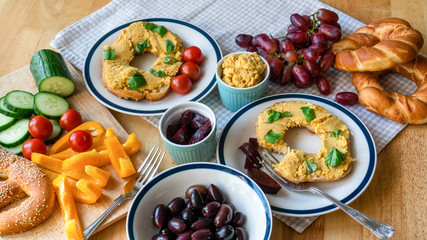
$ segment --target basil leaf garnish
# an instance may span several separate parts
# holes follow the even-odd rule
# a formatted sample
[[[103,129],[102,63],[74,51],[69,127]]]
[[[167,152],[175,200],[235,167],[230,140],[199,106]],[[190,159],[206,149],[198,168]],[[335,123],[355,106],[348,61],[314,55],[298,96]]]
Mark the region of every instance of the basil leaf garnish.
[[[160,25],[158,26],[152,23],[148,23],[150,22],[146,23],[143,26],[148,29],[154,32],[158,32],[161,37],[163,37],[167,32],[167,28],[164,28],[166,27]]]
[[[103,60],[114,60],[115,56],[115,49],[106,49],[108,50],[104,50]]]
[[[160,69],[157,73],[155,70],[151,68],[149,69],[151,70],[149,70],[151,74],[155,75],[154,76],[162,78],[166,76],[165,72],[164,72],[161,70]]]
[[[335,137],[337,140],[339,135],[342,131],[343,130],[338,130],[334,132],[330,132],[330,137]]]
[[[176,47],[170,40],[166,39],[165,41],[166,45],[166,53],[169,54],[170,54],[170,52],[176,49]]]
[[[307,167],[307,172],[313,172],[317,170],[317,165],[314,163],[310,161],[304,157],[302,157],[306,163]]]
[[[270,123],[276,121],[281,118],[285,117],[289,117],[291,116],[291,112],[287,111],[283,112],[279,112],[271,109],[269,109],[267,113],[268,113],[269,116],[266,122],[266,123]]]
[[[329,151],[326,157],[325,163],[332,167],[339,165],[344,159],[345,158],[345,154],[344,154],[334,147],[333,147],[330,152]]]
[[[130,89],[134,90],[138,88],[147,84],[146,80],[145,79],[141,74],[137,73],[135,73],[129,78],[128,83]]]
[[[166,56],[165,59],[164,63],[167,64],[172,64],[177,62],[178,60],[175,58],[171,56]]]
[[[270,130],[264,137],[264,139],[268,142],[272,144],[274,144],[283,137],[283,135],[275,132],[272,130]]]
[[[301,109],[307,122],[309,122],[315,119],[316,118],[315,115],[314,110],[309,107],[310,106],[307,106],[299,108]]]
[[[145,49],[146,48],[150,47],[150,46],[147,40],[144,40],[140,42],[141,43],[136,44],[136,51],[140,53],[144,53]]]

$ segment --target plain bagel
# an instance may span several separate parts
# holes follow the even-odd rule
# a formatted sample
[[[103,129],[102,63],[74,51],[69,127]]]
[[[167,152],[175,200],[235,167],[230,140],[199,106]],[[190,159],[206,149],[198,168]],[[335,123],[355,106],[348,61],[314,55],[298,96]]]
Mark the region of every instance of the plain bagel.
[[[423,44],[423,38],[420,32],[412,28],[408,22],[399,18],[387,18],[369,24],[357,30],[352,34],[345,37],[331,46],[331,51],[336,55],[335,60],[335,67],[340,70],[350,72],[379,71],[389,69],[397,65],[411,61],[417,55]]]
[[[399,123],[410,124],[422,124],[427,123],[427,58],[422,55],[418,55],[415,59],[407,63],[395,66],[392,70],[397,73],[399,73],[413,81],[417,85],[418,89],[410,95],[404,95],[400,93],[387,91],[380,83],[377,79],[381,76],[388,72],[369,72],[353,73],[352,78],[352,82],[359,94],[359,102],[368,110],[377,114],[379,114]]]

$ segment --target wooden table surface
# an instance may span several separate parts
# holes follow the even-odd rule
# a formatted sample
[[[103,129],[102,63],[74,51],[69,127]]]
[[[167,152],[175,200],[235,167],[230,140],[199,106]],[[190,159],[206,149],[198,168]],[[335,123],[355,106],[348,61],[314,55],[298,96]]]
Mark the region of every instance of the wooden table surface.
[[[378,163],[375,175],[370,185],[364,193],[350,205],[377,220],[395,226],[395,239],[427,239],[427,191],[424,185],[427,181],[427,156],[427,124],[408,126],[395,137],[378,155]],[[32,54],[36,51],[43,48],[50,48],[49,43],[53,40],[56,33],[107,4],[107,0],[90,1],[82,0],[0,0],[0,21],[2,25],[0,51],[1,55],[0,66],[0,77],[29,64]],[[323,0],[328,4],[366,23],[386,17],[401,17],[408,21],[426,37],[427,33],[427,1],[423,0]],[[340,210],[320,217],[301,234],[296,232],[275,218],[271,240],[297,239],[375,239],[374,235]],[[163,144],[156,128],[139,117],[113,112],[114,115],[128,132],[135,132],[144,142],[144,136],[150,136],[152,142]],[[127,239],[125,221],[127,220],[123,219],[96,234],[90,239]],[[421,51],[427,54],[427,43]],[[148,149],[143,146],[142,150],[147,154]],[[168,155],[166,161],[172,161]]]

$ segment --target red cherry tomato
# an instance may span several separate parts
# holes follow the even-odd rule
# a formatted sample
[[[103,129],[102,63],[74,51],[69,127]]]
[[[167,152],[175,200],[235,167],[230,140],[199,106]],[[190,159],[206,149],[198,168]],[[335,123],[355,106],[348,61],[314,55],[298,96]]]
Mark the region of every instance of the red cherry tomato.
[[[31,135],[35,138],[45,139],[49,137],[52,133],[53,129],[53,125],[52,124],[46,117],[39,115],[32,118],[29,123],[29,131]]]
[[[190,79],[190,78],[185,75],[181,75],[174,77],[171,82],[171,86],[173,91],[179,94],[184,95],[188,93],[191,89],[192,87],[192,83]]]
[[[203,60],[203,55],[200,49],[201,48],[199,48],[195,46],[191,46],[187,48],[186,48],[183,53],[183,58],[185,62],[193,62],[199,65]]]
[[[82,152],[86,151],[91,147],[92,143],[92,136],[87,132],[83,130],[75,130],[69,137],[68,142],[72,150],[76,151],[77,152]]]
[[[33,152],[38,153],[45,154],[46,152],[46,145],[42,140],[38,138],[34,138],[34,139],[27,140],[23,145],[22,149],[23,155],[26,158],[30,160],[31,160],[31,155]]]
[[[183,64],[180,69],[181,74],[188,76],[191,80],[192,82],[196,82],[199,80],[201,71],[200,70],[199,66],[193,62],[187,62]]]
[[[69,109],[62,115],[59,121],[61,127],[64,129],[68,131],[70,131],[81,124],[82,124],[82,118],[80,114],[77,110],[73,109]]]

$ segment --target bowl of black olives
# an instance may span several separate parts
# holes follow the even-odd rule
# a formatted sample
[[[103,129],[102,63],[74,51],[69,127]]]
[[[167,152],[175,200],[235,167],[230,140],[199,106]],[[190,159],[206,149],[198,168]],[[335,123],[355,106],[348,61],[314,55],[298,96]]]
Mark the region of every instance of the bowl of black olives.
[[[262,190],[249,178],[244,174],[230,167],[214,163],[208,162],[204,163],[190,163],[179,165],[162,172],[143,187],[134,199],[129,210],[127,220],[127,234],[129,239],[176,240],[206,240],[210,239],[227,240],[268,240],[271,234],[272,222],[272,216],[269,204]]]

